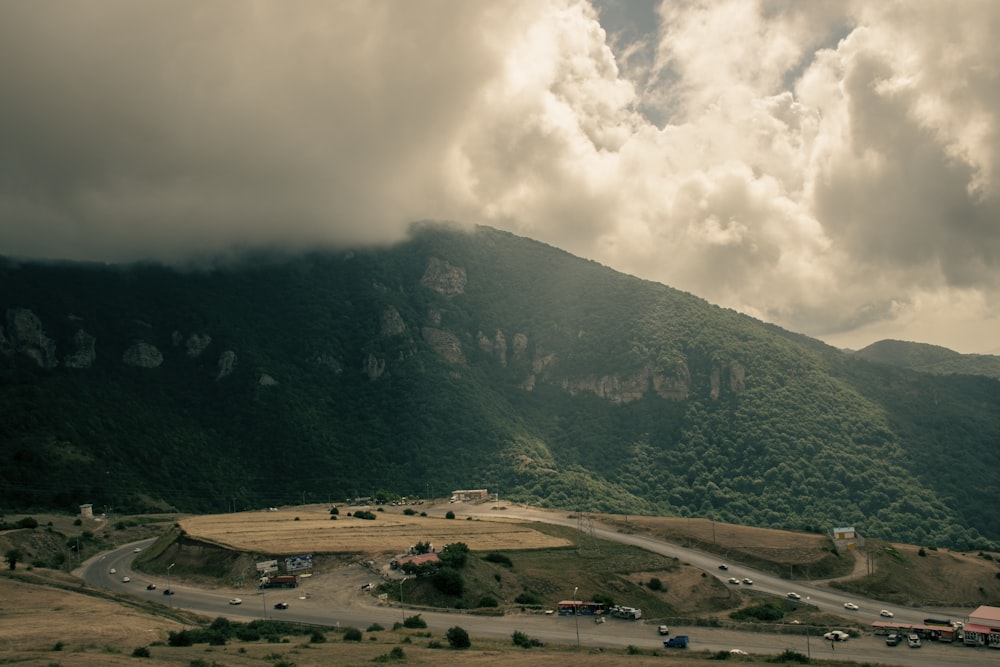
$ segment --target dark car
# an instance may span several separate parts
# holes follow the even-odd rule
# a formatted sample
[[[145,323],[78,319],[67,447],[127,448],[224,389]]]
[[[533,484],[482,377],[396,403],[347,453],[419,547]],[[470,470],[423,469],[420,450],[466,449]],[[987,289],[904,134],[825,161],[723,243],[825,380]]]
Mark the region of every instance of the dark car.
[[[274,605],[274,609],[283,610],[288,608],[289,607],[288,603],[284,602],[280,602]]]
[[[163,595],[174,595],[174,591],[168,588],[163,590]]]
[[[899,634],[893,633],[887,636],[885,641],[888,646],[896,646],[900,643],[902,638]]]
[[[153,583],[149,583],[146,588],[148,590],[156,590],[157,586]]]
[[[722,571],[728,570],[728,566],[725,564],[720,564],[718,567],[719,570],[724,570]]]
[[[669,648],[687,648],[689,641],[688,636],[684,635],[679,635],[663,641],[663,646]]]

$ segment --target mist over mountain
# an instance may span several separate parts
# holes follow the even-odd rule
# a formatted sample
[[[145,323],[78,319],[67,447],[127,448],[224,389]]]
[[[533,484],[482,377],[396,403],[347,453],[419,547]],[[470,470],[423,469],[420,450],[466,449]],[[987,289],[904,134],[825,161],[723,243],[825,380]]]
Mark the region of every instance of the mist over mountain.
[[[293,255],[259,253],[187,270],[151,265],[118,266],[7,261],[0,264],[0,442],[0,507],[74,509],[81,503],[130,512],[149,510],[220,511],[303,502],[328,502],[385,491],[410,496],[440,496],[461,488],[488,488],[505,498],[572,510],[695,516],[752,525],[814,530],[852,524],[863,534],[919,544],[975,548],[1000,542],[1000,518],[990,511],[1000,473],[987,463],[1000,435],[1000,381],[964,373],[941,376],[869,361],[653,282],[639,280],[534,241],[482,226],[471,233],[427,223],[397,246]]]

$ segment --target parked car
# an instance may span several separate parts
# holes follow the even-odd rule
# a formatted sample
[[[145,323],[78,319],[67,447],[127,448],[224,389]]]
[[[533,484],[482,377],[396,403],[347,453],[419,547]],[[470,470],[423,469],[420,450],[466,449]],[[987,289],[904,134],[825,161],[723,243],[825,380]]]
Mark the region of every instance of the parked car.
[[[146,588],[146,590],[156,590],[157,586],[153,583],[149,583]]]
[[[274,605],[274,609],[283,610],[290,608],[287,602],[280,602]]]
[[[729,651],[729,655],[744,656],[748,655],[749,654],[745,651],[741,649],[737,648],[734,648]]]
[[[901,636],[899,634],[893,633],[887,636],[885,641],[888,646],[895,646],[899,644],[901,640]]]
[[[668,626],[664,625],[659,625],[658,630],[659,635],[664,636],[669,635],[669,630]]]
[[[799,600],[802,599],[800,595],[794,592],[790,592],[786,594],[789,599]]]
[[[130,581],[130,577],[128,576],[123,576],[121,580],[123,584],[124,583],[129,583]]]
[[[687,648],[689,641],[688,636],[683,635],[679,635],[663,641],[663,646],[669,648]]]
[[[845,641],[849,638],[849,634],[846,632],[838,630],[835,630],[828,632],[823,635],[824,639],[828,641]]]
[[[744,578],[741,582],[745,585],[753,585],[753,580],[749,578]]]
[[[858,610],[859,608],[860,607],[856,604],[851,602],[847,602],[843,605],[845,609],[850,610]]]
[[[736,585],[739,585],[739,580],[733,577],[728,578],[728,583]]]
[[[919,636],[915,634],[910,634],[907,638],[908,643],[909,647],[916,648],[921,647],[921,641]]]
[[[229,605],[238,605],[242,604],[242,599],[238,598],[233,598],[229,600]]]
[[[882,609],[880,612],[880,616],[884,617],[891,618],[895,615],[894,614],[888,610]]]

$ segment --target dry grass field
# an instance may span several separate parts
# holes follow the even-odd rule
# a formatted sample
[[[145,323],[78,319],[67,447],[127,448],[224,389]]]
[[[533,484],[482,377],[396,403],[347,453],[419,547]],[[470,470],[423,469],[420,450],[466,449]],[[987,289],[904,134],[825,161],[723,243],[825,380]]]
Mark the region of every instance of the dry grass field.
[[[191,537],[237,550],[278,555],[304,553],[349,553],[353,554],[402,553],[415,543],[428,541],[438,549],[448,543],[463,542],[473,551],[536,549],[569,546],[570,541],[535,530],[530,522],[498,518],[487,520],[446,519],[440,516],[404,515],[399,507],[391,511],[375,512],[376,520],[367,520],[346,516],[348,510],[342,509],[336,520],[331,520],[328,507],[324,505],[308,505],[287,509],[187,517],[179,521],[183,530]]]
[[[364,632],[363,642],[346,642],[338,632],[328,631],[324,643],[314,643],[301,636],[291,636],[281,643],[231,641],[222,647],[199,644],[188,647],[166,646],[167,633],[195,626],[196,617],[167,609],[144,609],[129,602],[126,596],[116,597],[84,587],[71,576],[51,570],[18,571],[0,573],[0,664],[15,664],[25,667],[253,667],[358,667],[381,663],[436,667],[444,662],[469,667],[547,667],[569,664],[579,667],[636,667],[653,664],[663,667],[683,667],[716,664],[705,651],[677,652],[666,650],[645,650],[633,655],[623,650],[576,649],[572,646],[548,646],[526,650],[514,647],[509,641],[472,639],[472,647],[461,651],[450,649],[442,633],[408,630]],[[814,659],[811,664],[845,667],[850,663],[833,663]],[[403,650],[403,659],[387,659],[394,648]],[[149,651],[149,657],[133,657],[133,651],[141,647]],[[428,647],[435,640],[442,648]]]

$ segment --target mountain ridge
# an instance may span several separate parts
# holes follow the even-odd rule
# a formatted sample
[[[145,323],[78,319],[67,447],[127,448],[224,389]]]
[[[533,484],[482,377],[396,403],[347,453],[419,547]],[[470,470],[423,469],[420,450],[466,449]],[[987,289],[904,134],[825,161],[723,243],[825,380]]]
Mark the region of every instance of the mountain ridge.
[[[1000,432],[1000,383],[988,378],[940,377],[875,364],[665,286],[634,278],[529,239],[481,226],[469,233],[428,223],[399,246],[278,256],[264,253],[194,272],[149,265],[125,267],[7,262],[0,265],[0,306],[6,324],[0,347],[0,397],[8,407],[0,434],[11,445],[8,465],[0,469],[0,502],[9,507],[111,505],[132,511],[177,508],[192,511],[269,506],[296,499],[328,500],[386,492],[440,496],[456,488],[499,487],[507,498],[567,509],[700,516],[750,525],[819,530],[850,523],[872,536],[934,545],[985,545],[1000,537],[1000,522],[981,510],[998,475],[975,460]]]

